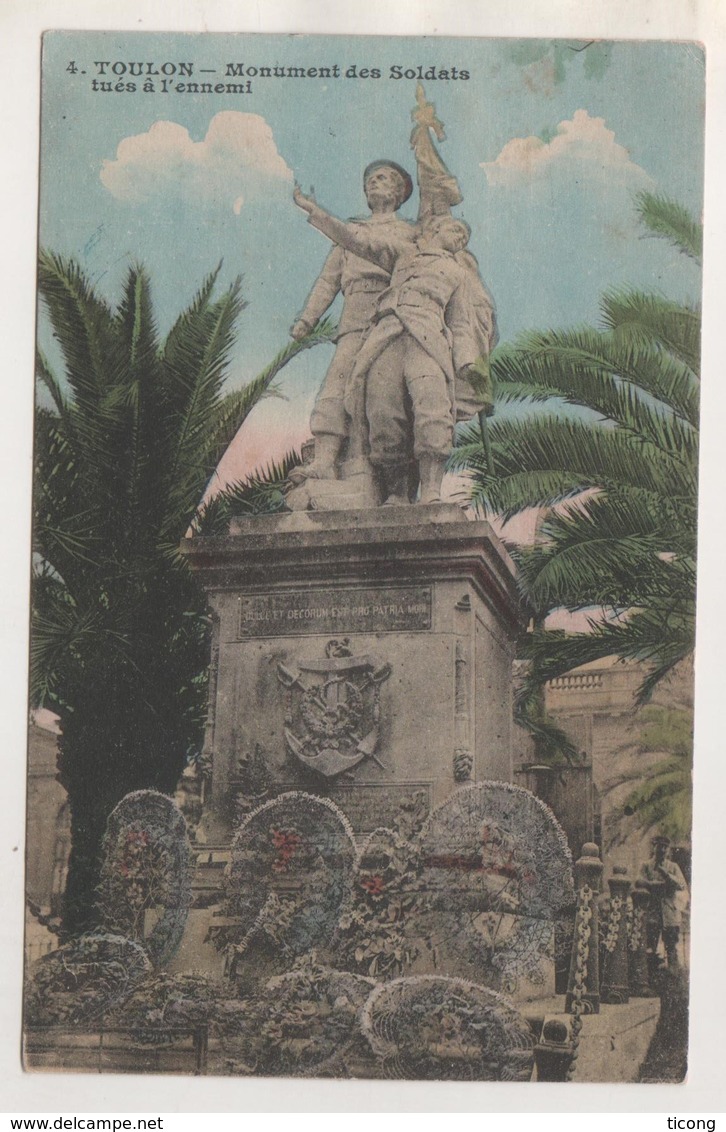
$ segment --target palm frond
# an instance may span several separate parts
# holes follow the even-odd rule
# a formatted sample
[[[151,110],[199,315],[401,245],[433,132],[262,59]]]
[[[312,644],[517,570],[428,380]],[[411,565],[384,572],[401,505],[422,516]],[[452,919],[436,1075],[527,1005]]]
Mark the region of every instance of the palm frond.
[[[634,611],[624,622],[593,625],[593,634],[606,650],[623,658],[643,662],[649,670],[640,685],[636,697],[636,703],[647,703],[659,683],[692,654],[695,642],[695,611],[691,589],[652,600],[649,606]]]
[[[54,335],[62,348],[66,369],[66,376],[76,410],[75,425],[80,441],[94,456],[99,470],[105,467],[108,454],[103,443],[105,425],[104,396],[113,383],[114,363],[118,356],[112,313],[107,304],[96,295],[86,277],[76,262],[41,250],[39,257],[38,287],[51,319]]]
[[[43,587],[35,587],[32,626],[30,689],[31,703],[35,706],[51,706],[57,702],[58,693],[62,694],[69,666],[81,667],[84,652],[95,652],[100,648],[113,648],[118,641],[116,634],[109,633],[104,626],[100,611],[91,609],[79,610],[61,583],[48,584],[47,578]]]
[[[649,574],[659,566],[665,568],[656,557],[658,544],[657,536],[632,536],[615,539],[594,537],[588,541],[582,540],[572,546],[559,548],[550,554],[535,576],[527,580],[527,597],[531,605],[540,615],[559,607],[576,610],[595,605],[619,604],[623,608],[636,602],[645,589],[644,583],[639,590],[639,575],[645,575],[646,585]]]
[[[652,493],[630,489],[624,492],[598,493],[585,497],[545,519],[540,525],[537,546],[514,548],[512,554],[519,568],[524,594],[533,608],[544,614],[548,609],[563,606],[571,610],[597,605],[626,608],[639,605],[659,592],[668,593],[683,580],[673,575],[676,569],[671,555],[678,553],[687,559],[694,550],[694,512],[680,511]]]
[[[103,533],[99,528],[98,502],[94,497],[79,456],[79,446],[68,435],[61,419],[39,407],[35,416],[35,482],[33,500],[33,550],[44,560],[49,561],[74,593],[78,590],[88,569],[97,567],[102,553]],[[93,476],[97,473],[96,465],[92,464]]]
[[[122,471],[129,511],[129,537],[143,539],[147,507],[144,495],[158,491],[158,477],[155,473],[161,467],[156,443],[159,417],[164,408],[160,398],[160,376],[157,362],[158,344],[151,302],[149,278],[142,266],[134,265],[129,270],[116,320],[126,368],[120,388],[124,391],[127,417],[123,423],[125,446]]]
[[[227,486],[224,490],[216,494],[201,507],[194,518],[193,529],[195,534],[208,536],[227,534],[231,517],[246,515],[275,514],[286,509],[284,491],[290,472],[302,462],[301,453],[291,450],[279,461],[271,460],[262,468],[255,471],[247,478]]]
[[[637,198],[637,208],[641,219],[652,234],[665,238],[687,256],[701,264],[703,232],[702,226],[683,205],[664,196],[642,191]]]
[[[124,346],[128,366],[132,374],[132,380],[137,380],[151,360],[155,358],[158,348],[155,323],[151,302],[149,277],[143,266],[137,264],[130,266],[125,283],[122,300],[115,320],[119,328],[121,339]]]
[[[489,421],[489,430],[494,467],[493,474],[481,468],[487,464],[480,456],[474,463],[467,449],[471,443],[477,451],[483,449],[473,426],[463,431],[452,461],[452,468],[462,470],[470,468],[478,486],[494,493],[497,480],[524,473],[552,473],[566,478],[574,486],[570,494],[590,488],[612,486],[641,488],[678,499],[692,500],[695,488],[695,471],[682,463],[681,457],[644,440],[636,441],[623,430],[603,424],[599,426],[543,412],[530,420]],[[517,511],[536,505],[535,500],[522,497]]]
[[[612,643],[606,642],[596,633],[587,632],[571,634],[543,629],[536,629],[525,637],[520,650],[520,657],[528,662],[522,682],[514,701],[527,703],[548,682],[566,674],[582,665],[613,655]]]
[[[63,423],[66,434],[71,438],[74,434],[71,407],[65,396],[57,379],[53,373],[47,360],[39,348],[36,352],[36,374],[50,395],[58,415]]]
[[[692,524],[695,516],[674,506],[671,500],[651,491],[631,487],[620,491],[590,493],[556,513],[548,515],[540,525],[539,535],[544,545],[556,549],[587,541],[593,537],[617,539],[635,536],[659,536],[659,550],[683,553],[686,549],[691,553],[695,546]]]
[[[189,305],[176,320],[166,338],[163,349],[164,359],[168,365],[172,375],[183,384],[184,374],[195,370],[204,351],[204,340],[200,333],[201,320],[208,309],[213,291],[222,266],[221,261],[214,270],[207,275],[198,291]]]
[[[514,721],[525,729],[536,743],[537,759],[552,764],[560,762],[575,765],[581,762],[581,752],[566,733],[552,721],[543,717],[530,698],[520,698],[515,701]]]
[[[575,498],[583,492],[582,477],[558,471],[531,471],[502,476],[498,479],[488,475],[484,453],[480,458],[476,458],[464,466],[471,474],[469,484],[462,491],[462,497],[481,514],[485,517],[499,516],[505,522],[517,515],[534,507],[549,508]],[[456,462],[452,460],[449,466],[451,470],[456,470]],[[481,475],[477,475],[478,465],[482,466]]]
[[[647,781],[643,782],[628,794],[613,816],[613,825],[618,826],[624,817],[632,815],[634,824],[642,833],[657,828],[675,841],[688,840],[692,824],[692,785],[690,761],[686,759],[668,758],[650,768]]]
[[[644,663],[648,671],[636,694],[634,705],[646,703],[658,683],[693,652],[695,626],[692,606],[678,609],[675,601],[672,606],[660,606],[655,609],[635,611],[624,620],[609,622],[590,620],[590,631],[570,634],[544,630],[539,630],[527,635],[522,647],[522,657],[531,662],[517,698],[525,701],[546,683],[585,664],[615,655],[624,660],[637,660]]]
[[[700,371],[701,318],[698,308],[674,302],[660,296],[627,289],[612,289],[605,292],[601,299],[601,311],[605,326],[612,331],[615,341],[638,341],[646,345],[656,343],[682,362],[696,378]],[[678,380],[683,387],[691,406],[685,414],[689,420],[694,420],[692,398],[688,391],[688,376]]]
[[[492,367],[496,390],[503,391],[511,384],[515,387],[539,387],[571,404],[586,406],[628,428],[638,428],[631,423],[632,414],[638,402],[646,404],[643,394],[660,402],[659,409],[663,413],[669,410],[689,424],[697,424],[699,390],[695,376],[680,360],[669,356],[656,344],[621,327],[617,334],[585,328],[569,331],[530,332],[521,336],[513,346],[498,349],[493,357]]]
[[[516,404],[545,402],[551,399],[560,398],[564,401],[561,390],[554,386],[548,386],[525,381],[506,380],[498,383],[494,379],[493,384],[495,414],[502,407]],[[496,359],[496,354],[491,357]]]
[[[178,410],[170,415],[171,437],[166,468],[166,514],[160,535],[162,541],[176,541],[183,533],[182,525],[193,512],[212,471],[207,462],[208,439],[214,427],[214,416],[232,344],[234,324],[244,305],[240,296],[240,282],[238,278],[219,300],[202,310],[198,319],[188,321],[186,338],[178,346],[171,361],[166,345],[162,354],[161,364],[167,380],[182,395],[178,400]],[[179,368],[184,359],[196,361],[192,371]]]
[[[222,399],[216,415],[208,460],[212,467],[216,467],[222,455],[256,404],[271,390],[273,383],[285,366],[302,352],[321,344],[332,342],[338,329],[333,319],[323,319],[303,339],[289,341],[256,377],[241,389],[229,393]]]

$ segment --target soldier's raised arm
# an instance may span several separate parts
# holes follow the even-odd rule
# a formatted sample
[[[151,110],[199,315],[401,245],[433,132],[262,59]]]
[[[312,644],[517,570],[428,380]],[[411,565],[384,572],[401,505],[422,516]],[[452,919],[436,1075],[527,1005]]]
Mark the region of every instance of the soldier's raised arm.
[[[306,196],[296,185],[293,196],[295,203],[308,214],[309,223],[320,231],[339,246],[380,266],[390,273],[393,268],[395,260],[403,245],[393,232],[377,232],[363,225],[344,222],[318,205],[313,196]]]

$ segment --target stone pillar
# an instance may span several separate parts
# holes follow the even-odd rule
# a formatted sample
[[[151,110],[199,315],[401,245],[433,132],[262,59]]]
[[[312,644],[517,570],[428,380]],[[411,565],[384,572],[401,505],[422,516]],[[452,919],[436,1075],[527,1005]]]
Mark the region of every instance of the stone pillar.
[[[545,1020],[539,1040],[534,1047],[534,1053],[536,1068],[536,1081],[541,1082],[566,1082],[574,1057],[574,1048],[568,1020],[560,1018]]]
[[[624,867],[615,865],[613,875],[608,882],[610,893],[609,912],[604,939],[605,952],[601,994],[601,1001],[611,1004],[626,1004],[629,1000],[629,898],[631,882]]]
[[[454,778],[457,783],[463,783],[471,779],[474,766],[474,756],[472,748],[471,683],[471,673],[470,620],[472,609],[470,597],[466,593],[455,605],[454,624],[457,635],[455,641],[455,686],[454,691],[455,725]]]
[[[632,908],[632,921],[631,938],[629,942],[629,984],[630,994],[635,997],[652,997],[655,993],[649,983],[647,953],[647,919],[651,898],[648,886],[644,881],[636,880],[631,894]]]
[[[577,906],[570,977],[566,1001],[566,1012],[575,1013],[573,1008],[579,999],[584,1013],[599,1013],[600,998],[599,991],[599,919],[597,898],[601,889],[603,866],[599,856],[599,848],[595,843],[589,842],[583,845],[582,854],[575,865],[575,884],[577,896]]]

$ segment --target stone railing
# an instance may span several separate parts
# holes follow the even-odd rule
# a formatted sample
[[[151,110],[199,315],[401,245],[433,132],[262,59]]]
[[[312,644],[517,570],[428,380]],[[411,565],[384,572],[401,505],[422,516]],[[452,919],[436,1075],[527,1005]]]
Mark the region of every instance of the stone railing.
[[[557,677],[547,682],[547,688],[559,691],[578,691],[588,689],[603,687],[603,677],[602,673],[593,672],[589,673],[569,674]]]

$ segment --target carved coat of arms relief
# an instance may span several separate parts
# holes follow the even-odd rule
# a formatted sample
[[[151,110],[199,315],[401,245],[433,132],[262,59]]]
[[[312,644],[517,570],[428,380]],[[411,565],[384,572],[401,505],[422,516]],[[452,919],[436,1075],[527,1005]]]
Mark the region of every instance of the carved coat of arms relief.
[[[368,654],[353,656],[348,638],[328,640],[323,658],[307,658],[298,662],[295,668],[279,663],[276,673],[285,691],[285,738],[288,752],[308,769],[330,780],[351,771],[369,757],[384,768],[376,753],[379,741],[381,687],[392,671],[389,665]]]

